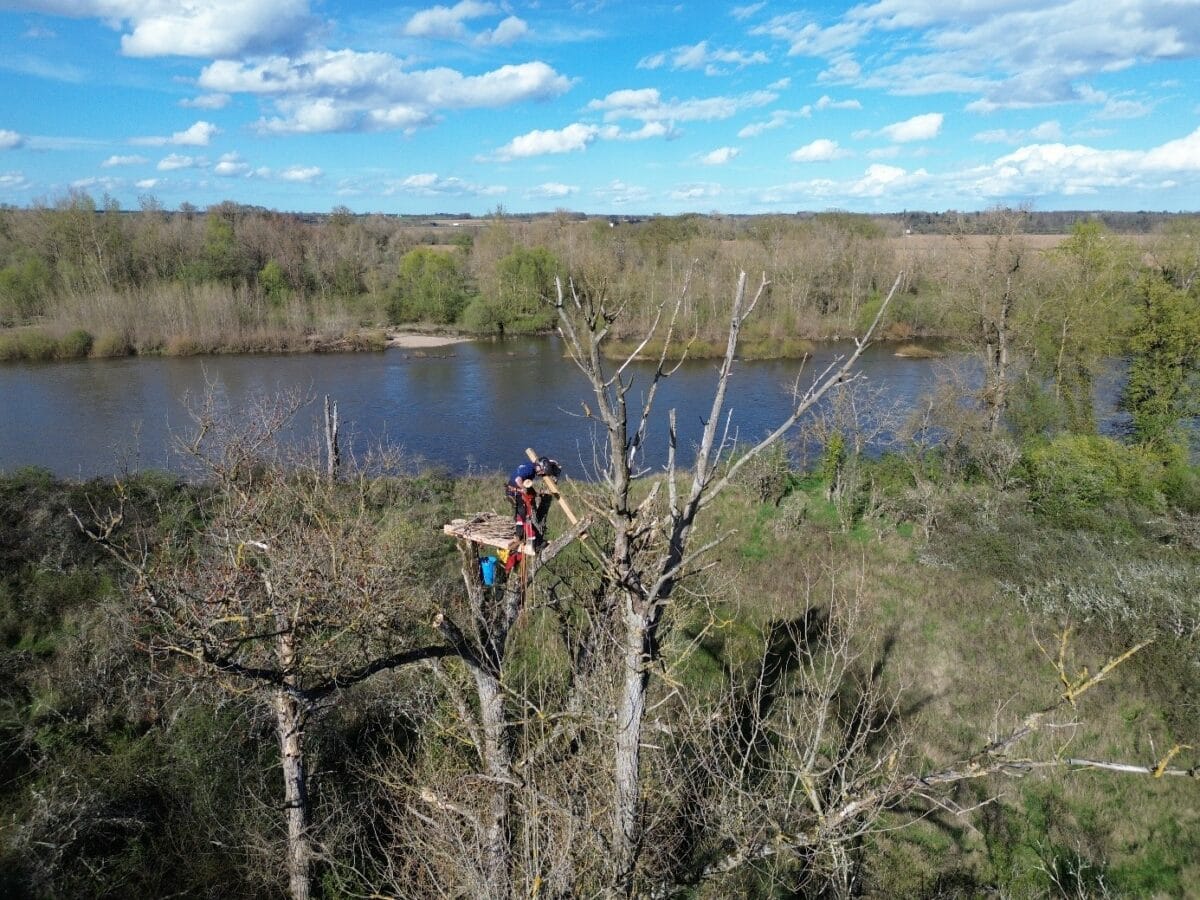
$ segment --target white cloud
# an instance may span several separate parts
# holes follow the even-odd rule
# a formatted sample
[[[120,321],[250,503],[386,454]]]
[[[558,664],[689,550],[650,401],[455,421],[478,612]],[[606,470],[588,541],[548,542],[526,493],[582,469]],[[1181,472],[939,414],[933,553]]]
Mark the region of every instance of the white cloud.
[[[802,118],[810,118],[812,114],[812,108],[807,105],[798,110],[779,110],[773,111],[769,119],[744,126],[738,133],[738,137],[743,139],[756,137],[766,132],[780,128],[793,119]]]
[[[789,56],[827,56],[848,50],[857,45],[869,30],[865,25],[852,21],[846,21],[827,27],[820,26],[805,13],[795,12],[776,16],[764,24],[751,29],[750,34],[760,36],[768,36],[787,43]]]
[[[709,121],[729,118],[741,110],[767,105],[777,99],[778,95],[769,91],[757,91],[731,97],[721,96],[683,100],[663,100],[658,90],[653,88],[618,90],[601,99],[589,101],[588,109],[603,112],[606,122],[627,118],[645,121]]]
[[[323,173],[321,168],[314,166],[303,166],[295,165],[280,171],[278,177],[283,180],[294,182],[310,182],[320,177]]]
[[[16,131],[0,129],[0,150],[14,149],[22,146],[25,142],[25,138]]]
[[[624,131],[614,126],[608,126],[601,131],[601,137],[607,139],[613,139],[629,141],[637,141],[660,137],[670,140],[676,138],[679,134],[669,125],[660,121],[650,121],[645,123],[639,128],[633,131]]]
[[[767,6],[766,2],[759,2],[757,3],[735,7],[730,10],[730,15],[734,18],[740,20],[744,20],[751,17]]]
[[[818,81],[824,83],[852,83],[857,81],[862,75],[861,65],[849,54],[839,54],[830,60],[829,66],[818,75]]]
[[[122,166],[138,165],[142,165],[149,162],[148,158],[138,155],[113,155],[102,161],[101,166],[107,168]]]
[[[171,154],[161,159],[157,165],[158,171],[168,171],[186,168],[190,168],[203,167],[206,163],[204,159],[178,154]]]
[[[714,183],[683,184],[670,191],[668,195],[671,199],[679,201],[688,201],[714,198],[720,196],[723,192],[722,185]]]
[[[861,110],[863,105],[857,100],[853,99],[841,101],[836,101],[827,95],[822,95],[814,105],[817,110],[834,109],[840,109]]]
[[[700,158],[702,164],[711,166],[724,165],[737,157],[740,151],[736,148],[728,146],[724,146],[711,151]]]
[[[25,177],[23,173],[16,171],[12,171],[0,174],[0,192],[14,192],[26,190],[31,187],[30,183]]]
[[[506,160],[551,154],[567,153],[583,150],[599,136],[600,130],[597,126],[574,123],[558,130],[535,130],[515,138],[498,150],[495,155],[497,159]]]
[[[224,177],[243,177],[250,174],[251,166],[243,160],[237,152],[230,152],[222,155],[213,169],[214,174]]]
[[[1001,143],[1018,144],[1028,140],[1043,141],[1060,141],[1063,136],[1061,125],[1057,120],[1048,120],[1028,130],[995,129],[983,131],[973,135],[972,140],[985,143]]]
[[[419,37],[441,39],[461,39],[467,36],[465,21],[495,14],[498,8],[490,3],[476,2],[476,0],[463,0],[452,7],[437,6],[419,11],[411,17],[404,27],[403,33],[411,37]]]
[[[604,187],[596,189],[593,193],[598,199],[618,206],[636,203],[645,203],[650,199],[650,193],[643,187],[629,184],[619,179],[614,179]]]
[[[261,134],[300,134],[348,131],[357,129],[359,119],[354,110],[341,106],[333,98],[321,98],[314,100],[283,101],[279,105],[285,116],[259,120],[255,127]]]
[[[817,139],[789,154],[789,160],[805,163],[832,161],[849,155],[848,151],[840,147],[837,141],[826,139]]]
[[[848,180],[814,179],[769,187],[760,194],[760,202],[769,205],[793,203],[800,201],[841,203],[847,198],[879,199],[886,197],[893,202],[895,198],[909,196],[927,196],[931,180],[928,172],[922,169],[911,172],[899,167],[872,163],[861,176]]]
[[[443,177],[435,173],[421,173],[408,176],[402,180],[389,182],[383,190],[384,195],[393,195],[399,193],[427,197],[450,195],[494,196],[506,193],[507,189],[503,186],[484,186],[476,185],[456,177]]]
[[[1102,106],[1093,116],[1097,119],[1108,119],[1112,120],[1123,119],[1141,118],[1152,112],[1155,104],[1134,99],[1130,99],[1126,96],[1113,96],[1103,91],[1097,90],[1087,85],[1081,85],[1077,91],[1082,102]]]
[[[1025,0],[975,0],[966,4],[947,4],[931,0],[867,0],[832,18],[800,11],[774,17],[750,32],[785,43],[790,54],[823,58],[828,66],[818,77],[819,81],[851,83],[907,95],[955,92],[976,94],[968,109],[976,112],[1085,101],[1078,87],[1085,78],[1148,63],[1200,57],[1200,11],[1195,0],[1145,0],[1100,4],[1090,0],[1060,0],[1040,4]],[[1141,114],[1138,100],[1116,100],[1110,114],[1131,117]],[[865,74],[854,53],[862,49],[873,68]]]
[[[651,70],[663,67],[669,60],[672,70],[702,70],[709,74],[723,74],[725,70],[720,67],[729,66],[738,69],[751,65],[768,63],[770,58],[762,51],[747,52],[728,49],[711,48],[706,40],[696,44],[677,47],[667,53],[658,53],[645,57],[637,63],[637,67]]]
[[[158,136],[138,137],[130,139],[131,144],[142,146],[164,146],[168,145],[183,146],[208,146],[213,136],[220,133],[220,129],[211,123],[202,120],[196,122],[188,128],[182,131],[176,132],[167,137]]]
[[[152,189],[160,184],[161,180],[156,178],[147,178],[135,182],[135,186],[139,189],[146,190]]]
[[[896,143],[904,143],[916,141],[929,140],[937,136],[944,121],[944,115],[940,113],[928,113],[913,117],[909,119],[886,126],[880,130],[879,134],[886,137]]]
[[[578,193],[579,187],[556,182],[547,182],[534,187],[526,192],[526,196],[531,198],[552,199],[567,197]]]
[[[850,186],[849,191],[853,196],[868,197],[878,197],[902,187],[911,187],[913,183],[926,180],[929,174],[922,168],[910,174],[903,168],[881,164],[871,164],[867,169],[863,176]]]
[[[244,52],[264,51],[276,46],[294,44],[313,24],[307,0],[193,0],[183,3],[166,0],[23,0],[18,6],[43,13],[81,18],[99,18],[117,30],[127,31],[121,38],[122,53],[129,56],[144,57],[175,55],[213,58],[234,56]]]
[[[91,176],[72,181],[70,186],[74,189],[87,191],[96,190],[112,193],[124,186],[123,182],[119,179],[107,176],[101,177]]]
[[[274,97],[278,115],[261,119],[257,127],[265,133],[303,133],[401,128],[407,131],[433,122],[439,109],[487,108],[555,98],[568,90],[572,81],[540,61],[504,66],[470,77],[447,67],[411,70],[406,62],[387,53],[317,50],[296,58],[276,56],[247,63],[220,59],[201,70],[199,85],[206,90],[225,93],[247,93]]]
[[[1164,181],[1187,179],[1194,182],[1200,171],[1200,127],[1185,137],[1170,141],[1149,150],[1101,150],[1084,145],[1055,143],[1027,145],[999,158],[989,165],[955,174],[954,181],[986,197],[1058,195],[1071,196],[1094,193],[1105,188],[1159,189]]]
[[[185,98],[179,101],[179,105],[186,108],[191,108],[211,110],[218,110],[227,106],[231,99],[229,95],[224,93],[216,93],[200,95],[194,98]]]
[[[529,36],[530,31],[527,23],[523,20],[516,16],[508,16],[493,29],[482,32],[474,41],[481,46],[508,46]]]

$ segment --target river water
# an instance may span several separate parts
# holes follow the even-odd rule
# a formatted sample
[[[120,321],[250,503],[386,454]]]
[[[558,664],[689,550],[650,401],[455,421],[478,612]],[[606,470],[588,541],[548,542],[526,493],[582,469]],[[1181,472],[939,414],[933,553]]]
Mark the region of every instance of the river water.
[[[298,418],[292,439],[316,443],[323,394],[337,400],[346,449],[360,455],[384,445],[457,473],[508,470],[523,458],[526,445],[558,458],[575,477],[585,476],[593,459],[594,424],[582,416],[581,402],[592,402],[588,388],[554,337],[468,343],[426,351],[427,356],[393,348],[382,353],[135,358],[47,363],[0,364],[0,471],[36,464],[64,477],[83,478],[145,468],[180,470],[183,461],[173,449],[176,436],[187,434],[191,423],[183,401],[213,385],[231,408],[239,409],[256,396],[297,389],[315,400]],[[737,363],[728,400],[731,428],[741,442],[759,438],[786,416],[799,364],[794,360]],[[654,466],[664,462],[666,410],[677,408],[683,462],[699,437],[715,381],[714,361],[685,363],[659,393],[657,425],[648,436],[645,465]],[[936,362],[895,358],[891,346],[879,345],[867,350],[858,366],[865,379],[901,408],[911,408],[934,382]],[[849,345],[819,347],[800,374],[802,386]],[[631,367],[639,381],[630,397],[640,397],[650,369]]]

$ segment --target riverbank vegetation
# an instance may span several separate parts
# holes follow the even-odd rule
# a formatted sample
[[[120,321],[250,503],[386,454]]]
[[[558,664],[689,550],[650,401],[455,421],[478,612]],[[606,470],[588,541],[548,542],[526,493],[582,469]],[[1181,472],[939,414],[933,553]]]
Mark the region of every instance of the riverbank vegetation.
[[[284,214],[228,202],[204,210],[165,211],[150,197],[134,212],[77,192],[41,207],[0,210],[0,359],[381,347],[385,329],[415,325],[486,335],[542,332],[555,325],[549,304],[556,277],[620,298],[624,310],[616,338],[635,344],[661,304],[674,296],[686,271],[692,275],[679,326],[694,339],[693,354],[721,353],[725,288],[741,270],[766,272],[772,286],[742,351],[749,357],[802,356],[808,340],[850,336],[868,323],[897,271],[905,277],[879,338],[901,341],[936,336],[980,340],[978,303],[997,277],[1011,281],[1014,337],[1056,360],[1062,344],[1109,334],[1118,345],[1130,312],[1130,287],[1144,268],[1166,266],[1195,246],[1196,222],[1185,218],[1166,218],[1151,232],[1125,236],[1107,230],[1100,220],[1011,211],[937,216],[936,234],[921,234],[924,219],[827,213],[803,216],[683,216],[612,222],[565,213],[529,218],[506,216],[441,224],[336,211],[324,217]],[[1021,261],[1009,274],[997,270],[1006,254]],[[1068,229],[1056,236],[1040,233],[1049,223]],[[1116,225],[1147,224],[1117,216]]]
[[[701,433],[652,405],[676,340],[662,331],[692,300],[678,292],[649,341],[660,340],[658,376],[637,386],[694,459],[671,454],[666,472],[639,471],[645,419],[626,417],[630,384],[601,350],[614,320],[607,289],[566,294],[554,308],[573,359],[589,382],[601,443],[594,470],[568,487],[581,524],[552,513],[547,547],[495,586],[485,586],[474,551],[440,535],[450,517],[501,506],[499,478],[454,477],[384,458],[335,470],[274,444],[299,406],[285,397],[236,416],[203,400],[181,445],[203,479],[191,483],[148,472],[78,485],[29,469],[0,477],[0,845],[0,889],[7,896],[695,896],[1182,896],[1199,879],[1200,471],[1188,452],[1200,346],[1195,283],[1166,268],[1135,283],[1128,327],[1130,434],[1102,437],[1076,395],[1108,344],[1078,317],[1045,318],[1048,351],[1008,342],[1025,298],[1012,287],[1024,253],[1009,234],[990,238],[973,300],[984,379],[947,379],[914,410],[883,410],[848,362],[796,396],[792,440],[731,447],[723,440],[722,392],[738,349],[728,340]],[[735,337],[764,300],[743,282],[723,311]],[[1093,248],[1085,231],[1061,252],[1087,258]]]

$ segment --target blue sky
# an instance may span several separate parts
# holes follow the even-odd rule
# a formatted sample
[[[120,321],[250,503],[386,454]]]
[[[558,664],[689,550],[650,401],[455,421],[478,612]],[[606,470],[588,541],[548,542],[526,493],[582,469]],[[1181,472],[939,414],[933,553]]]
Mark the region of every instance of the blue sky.
[[[1200,0],[881,0],[855,5],[491,2],[400,6],[325,0],[0,0],[0,204],[52,201],[74,188],[115,198],[128,209],[149,193],[168,208],[231,199],[282,210],[326,211],[339,204],[360,212],[522,212],[560,208],[599,213],[862,211],[980,209],[1000,203],[1031,203],[1035,208],[1200,210]]]

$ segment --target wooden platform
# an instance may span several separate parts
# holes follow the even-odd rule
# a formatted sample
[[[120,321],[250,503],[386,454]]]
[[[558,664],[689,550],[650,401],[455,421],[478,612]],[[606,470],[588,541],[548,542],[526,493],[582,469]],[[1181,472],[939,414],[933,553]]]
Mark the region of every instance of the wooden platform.
[[[521,542],[515,537],[515,525],[513,517],[492,512],[480,512],[469,518],[455,519],[443,526],[443,532],[451,536],[487,546],[512,552],[520,548]]]

